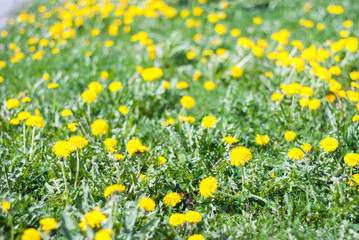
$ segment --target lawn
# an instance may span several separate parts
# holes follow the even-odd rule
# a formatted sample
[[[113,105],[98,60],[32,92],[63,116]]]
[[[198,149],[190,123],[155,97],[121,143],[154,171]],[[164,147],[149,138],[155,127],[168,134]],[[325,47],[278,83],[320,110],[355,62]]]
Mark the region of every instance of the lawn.
[[[226,1],[206,0],[48,0],[37,0],[29,4],[15,15],[0,33],[0,239],[38,240],[43,239],[93,239],[98,240],[121,239],[175,239],[179,240],[232,239],[359,239],[359,73],[358,50],[359,2],[355,0],[231,0]]]

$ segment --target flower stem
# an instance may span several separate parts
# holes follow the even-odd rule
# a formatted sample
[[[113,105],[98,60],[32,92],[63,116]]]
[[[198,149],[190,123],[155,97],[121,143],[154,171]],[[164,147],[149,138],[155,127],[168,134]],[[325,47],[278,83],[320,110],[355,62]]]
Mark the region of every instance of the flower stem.
[[[116,221],[118,208],[116,199],[116,195],[114,193],[113,196],[113,209],[112,213],[113,219],[113,226],[115,225]]]
[[[53,106],[52,110],[55,111],[56,109],[56,93],[57,92],[53,91]]]
[[[35,132],[35,127],[33,127],[32,132],[32,138],[31,143],[30,154],[29,161],[31,162],[32,161],[33,151],[34,140]]]
[[[23,122],[23,147],[24,155],[26,152],[26,125],[24,120]]]
[[[79,153],[80,152],[76,151],[76,159],[77,161],[76,174],[74,187],[78,186],[77,185],[78,178],[79,172],[80,163],[79,158]]]
[[[91,114],[90,104],[88,102],[87,107],[87,111],[89,124],[91,124],[91,116],[90,118]]]
[[[351,167],[350,174],[352,177],[352,173],[353,167]]]
[[[62,168],[63,178],[65,186],[65,190],[66,202],[68,198],[68,190],[66,178],[64,165],[65,163],[64,164],[65,159],[62,163],[61,167],[62,165]]]
[[[241,166],[242,178],[242,191],[245,191],[245,171],[244,166],[245,165]]]

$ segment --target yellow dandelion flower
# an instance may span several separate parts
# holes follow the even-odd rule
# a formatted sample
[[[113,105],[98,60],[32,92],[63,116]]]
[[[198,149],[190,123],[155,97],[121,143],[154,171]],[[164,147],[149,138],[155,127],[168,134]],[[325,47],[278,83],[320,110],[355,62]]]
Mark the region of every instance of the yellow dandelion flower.
[[[162,69],[155,67],[151,67],[153,68],[147,68],[142,70],[140,73],[144,81],[150,81],[150,82],[158,79],[162,77],[163,76],[163,72]]]
[[[197,223],[201,221],[202,217],[202,216],[199,212],[195,211],[190,211],[185,214],[186,220],[190,223]]]
[[[20,122],[18,118],[15,118],[11,119],[9,123],[12,125],[16,125],[20,124]]]
[[[119,111],[123,114],[127,115],[129,113],[129,109],[125,106],[120,106],[119,109]]]
[[[20,111],[22,112],[18,113],[17,118],[18,120],[22,121],[26,120],[31,117],[31,114],[30,113],[25,111]]]
[[[67,109],[66,109],[62,111],[61,114],[62,116],[67,117],[71,116],[72,112],[71,110]]]
[[[207,116],[205,117],[204,117],[201,123],[202,126],[208,129],[213,128],[217,122],[217,119],[213,116]]]
[[[301,149],[297,148],[292,148],[288,153],[289,158],[296,160],[299,160],[303,158],[304,154],[304,153]]]
[[[4,212],[10,210],[11,206],[11,204],[9,202],[5,201],[3,201],[1,205],[3,213]]]
[[[273,93],[271,97],[272,101],[276,102],[274,101],[280,101],[283,97],[282,93]]]
[[[199,184],[199,190],[200,194],[204,197],[210,197],[217,191],[218,183],[217,179],[214,177],[210,176],[202,180],[201,181]]]
[[[37,115],[35,115],[30,117],[26,120],[25,124],[28,126],[34,126],[38,128],[44,127],[45,123],[42,117]]]
[[[257,144],[263,146],[268,144],[269,140],[270,140],[268,136],[257,135],[255,139]]]
[[[115,160],[124,160],[124,156],[121,154],[114,154]]]
[[[232,150],[230,154],[231,161],[231,165],[233,165],[237,167],[239,166],[243,166],[253,158],[252,154],[249,149],[243,146],[239,146],[233,149]]]
[[[227,137],[222,138],[222,139],[227,145],[231,145],[235,143],[239,142],[239,140],[234,138],[230,136]]]
[[[109,90],[112,92],[116,92],[120,90],[122,87],[122,83],[120,82],[112,82],[109,86]]]
[[[94,240],[112,240],[111,235],[111,234],[113,231],[114,230],[106,229],[101,229],[103,230],[99,230],[96,234]]]
[[[166,163],[166,159],[162,156],[160,156],[158,157],[159,163],[159,165],[161,165],[165,163]]]
[[[43,218],[45,219],[41,219],[39,223],[40,223],[41,226],[41,230],[48,234],[50,231],[56,229],[58,224],[54,219],[50,218]]]
[[[296,134],[294,131],[286,131],[284,136],[287,141],[291,141],[295,139],[297,135]]]
[[[68,142],[73,151],[75,151],[79,150],[88,145],[88,139],[87,141],[84,137],[78,136],[75,136],[71,137],[68,141]]]
[[[15,99],[8,99],[6,103],[8,110],[9,110],[19,107],[20,103],[19,100]]]
[[[358,165],[359,161],[359,154],[355,153],[349,153],[344,156],[344,162],[351,167],[354,167]]]
[[[98,120],[95,120],[91,126],[91,130],[93,135],[97,136],[98,135],[105,134],[108,130],[109,126],[108,125],[105,121],[101,119],[96,119]]]
[[[320,146],[324,151],[329,152],[335,151],[338,147],[339,144],[337,140],[331,137],[327,137],[329,138],[326,138],[322,140],[321,139]]]
[[[136,138],[135,139],[131,139],[126,145],[126,148],[129,155],[131,156],[135,153],[138,152],[142,152],[140,153],[150,150],[145,146],[143,146],[140,140]]]
[[[184,214],[180,213],[176,213],[172,215],[171,215],[169,219],[169,223],[173,226],[178,226],[184,224],[186,222],[186,218]]]
[[[97,94],[101,93],[103,90],[102,85],[98,82],[92,82],[88,85],[88,89],[91,91],[93,91]]]
[[[200,234],[195,234],[191,236],[186,240],[205,240],[204,236]]]
[[[305,152],[310,152],[312,148],[311,144],[307,143],[303,143],[305,144],[301,145],[301,149]]]
[[[51,83],[48,85],[48,89],[55,89],[59,87],[59,84],[55,83]]]
[[[84,222],[89,226],[92,228],[99,228],[101,222],[107,220],[107,218],[102,212],[98,211],[98,209],[96,206],[95,210],[91,211],[84,216]]]
[[[163,198],[163,201],[167,208],[170,204],[173,208],[174,207],[179,203],[181,202],[181,198],[179,194],[176,192],[172,192],[168,194]]]
[[[147,211],[152,211],[154,210],[156,205],[154,201],[152,199],[148,198],[143,198],[139,199],[139,208],[142,208],[146,210]]]
[[[181,104],[184,108],[189,109],[193,108],[195,104],[195,100],[190,96],[183,96],[181,100],[180,101]]]
[[[87,90],[83,92],[81,96],[82,96],[82,101],[84,101],[86,103],[90,103],[94,102],[97,97],[97,95],[95,91],[93,90]]]
[[[21,237],[22,240],[41,240],[41,233],[37,230],[33,228],[28,228],[30,229],[26,229],[23,233]]]
[[[53,147],[53,152],[55,153],[56,157],[61,157],[66,158],[70,155],[73,150],[73,148],[70,144],[69,142],[65,141],[57,141]]]
[[[104,192],[104,197],[108,197],[110,195],[115,192],[123,192],[127,189],[126,188],[124,185],[118,184],[114,184],[116,185],[111,185],[107,187],[106,188]]]
[[[68,124],[67,128],[68,126],[68,128],[71,132],[75,132],[77,129],[78,124],[76,123],[72,123]]]
[[[204,88],[209,91],[213,90],[214,88],[215,90],[215,83],[212,81],[206,81],[204,84]]]
[[[115,139],[107,138],[104,142],[105,145],[109,152],[112,153],[116,151],[115,148],[117,145],[117,141]]]

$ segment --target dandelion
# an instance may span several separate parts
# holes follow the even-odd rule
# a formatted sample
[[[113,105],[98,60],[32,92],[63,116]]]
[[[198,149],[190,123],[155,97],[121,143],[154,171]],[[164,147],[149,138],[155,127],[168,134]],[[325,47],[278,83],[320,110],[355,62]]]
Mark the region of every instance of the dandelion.
[[[129,113],[129,109],[125,106],[120,106],[119,109],[119,111],[123,114],[127,115]]]
[[[55,89],[59,87],[59,84],[55,83],[51,83],[48,85],[48,89]]]
[[[176,213],[172,215],[171,215],[169,219],[169,223],[173,226],[178,226],[184,224],[186,222],[186,218],[184,214],[180,213]]]
[[[8,122],[12,125],[19,125],[20,123],[20,122],[18,118],[14,118],[12,119]]]
[[[204,117],[201,123],[202,126],[208,129],[213,128],[217,122],[217,119],[213,116],[207,116],[205,117]]]
[[[71,116],[72,112],[71,110],[67,109],[66,109],[62,111],[61,114],[62,116],[67,117]]]
[[[48,234],[50,231],[56,229],[58,224],[54,219],[50,218],[43,218],[45,219],[41,219],[39,223],[40,223],[41,226],[41,230]]]
[[[117,145],[117,141],[115,139],[107,138],[104,142],[106,146],[107,150],[108,149],[110,153],[112,153],[116,151],[115,148]]]
[[[167,89],[171,88],[170,87],[170,83],[168,81],[164,81],[162,85],[162,88]]]
[[[154,201],[152,199],[148,198],[143,198],[139,199],[139,208],[142,208],[146,210],[147,211],[152,211],[154,210],[156,205]]]
[[[19,107],[20,103],[17,99],[8,99],[6,103],[6,105],[8,109],[9,110]]]
[[[195,104],[195,100],[190,96],[183,96],[181,100],[180,101],[181,104],[184,108],[189,109],[193,108]]]
[[[257,144],[263,146],[267,145],[269,141],[270,140],[268,136],[257,135],[255,139]]]
[[[199,234],[195,234],[191,236],[186,240],[204,240],[206,239],[202,236],[204,235]]]
[[[173,208],[174,207],[179,203],[181,202],[181,198],[179,194],[176,192],[172,192],[168,194],[163,198],[163,201],[167,208],[170,204]]]
[[[342,14],[344,10],[342,6],[338,5],[329,5],[327,9],[329,13],[330,13],[338,15]]]
[[[112,82],[109,86],[109,90],[112,92],[116,92],[120,90],[122,87],[122,83],[120,82]]]
[[[186,220],[190,223],[197,223],[201,221],[202,217],[202,216],[199,212],[195,211],[190,211],[185,214]]]
[[[114,184],[116,185],[111,185],[107,187],[106,188],[104,192],[104,197],[108,197],[110,195],[115,192],[123,192],[127,189],[126,188],[124,185],[118,184]]]
[[[76,123],[71,123],[67,126],[68,128],[71,132],[75,132],[77,129],[78,124]]]
[[[109,127],[107,123],[102,119],[99,119],[95,120],[91,126],[91,128],[92,134],[96,136],[99,135],[105,134],[108,130]]]
[[[204,88],[209,91],[213,90],[214,88],[215,90],[215,83],[212,81],[206,81],[204,84]]]
[[[318,99],[314,99],[310,101],[308,105],[308,108],[312,110],[314,110],[318,109],[321,104],[320,100]]]
[[[99,230],[96,234],[94,240],[112,240],[111,235],[111,234],[113,231],[114,230],[106,229],[101,229],[103,230]]]
[[[91,82],[88,86],[88,87],[90,91],[94,91],[97,94],[101,93],[103,90],[102,85],[100,83],[96,82]]]
[[[329,137],[324,139],[320,142],[320,146],[324,151],[329,152],[335,151],[338,147],[338,143],[339,144],[337,140],[331,137]]]
[[[295,139],[297,135],[296,134],[294,131],[286,131],[284,136],[287,141],[291,141]]]
[[[3,213],[4,212],[5,212],[9,210],[10,210],[11,206],[11,204],[9,202],[5,201],[3,201],[1,205]]]
[[[211,176],[201,180],[201,181],[199,185],[199,190],[200,194],[204,197],[210,197],[217,191],[218,183],[217,179],[215,177],[211,177]]]
[[[270,173],[270,176],[273,180],[275,177],[275,173]]]
[[[31,117],[31,114],[30,113],[25,111],[22,111],[18,113],[17,118],[18,120],[22,121],[26,120]]]
[[[222,138],[222,140],[228,145],[233,145],[235,143],[239,142],[239,140],[234,138],[230,136],[227,137]]]
[[[81,95],[82,97],[82,101],[84,101],[86,103],[93,103],[94,101],[97,97],[97,95],[95,91],[93,90],[88,90],[84,91]]]
[[[233,66],[231,70],[231,71],[233,77],[238,78],[242,76],[243,74],[243,69],[241,67]]]
[[[301,145],[301,149],[305,152],[307,153],[311,151],[312,147],[311,144],[307,143],[303,143],[305,144]]]
[[[231,160],[231,165],[233,165],[237,167],[239,166],[243,166],[252,159],[252,154],[249,149],[243,146],[239,146],[233,149],[232,150],[230,154]]]
[[[150,150],[145,146],[143,146],[140,140],[136,138],[134,139],[132,139],[127,143],[126,148],[129,155],[131,156],[135,153],[138,152],[142,152],[140,153]]]
[[[124,160],[124,156],[121,154],[114,154],[115,161],[116,160]]]
[[[22,99],[22,103],[26,103],[31,101],[31,98],[29,97],[25,97]]]
[[[22,235],[21,238],[23,240],[41,240],[41,233],[37,230],[33,228],[28,228],[30,229],[25,230]]]
[[[158,79],[162,77],[163,76],[163,72],[162,69],[155,67],[150,68],[142,69],[144,70],[140,73],[144,81],[150,81],[150,82]]]
[[[349,153],[344,156],[344,162],[351,167],[354,167],[358,165],[359,161],[359,154],[355,153]]]
[[[42,117],[40,116],[35,115],[30,117],[26,120],[26,125],[29,126],[34,126],[38,128],[44,127],[45,123]]]
[[[303,158],[304,154],[304,153],[301,149],[297,148],[292,148],[288,153],[289,158],[293,159],[294,160],[301,160]]]
[[[273,93],[271,97],[272,101],[276,102],[274,101],[280,101],[283,97],[282,93]]]
[[[160,156],[158,157],[159,163],[159,165],[161,165],[165,163],[166,163],[166,159],[162,156]]]
[[[99,228],[101,222],[107,220],[107,218],[102,212],[98,211],[98,207],[96,207],[95,210],[92,211],[88,213],[84,216],[83,221],[85,224],[85,231],[86,229],[86,225],[90,226],[92,228]]]
[[[75,136],[71,137],[68,141],[68,142],[73,151],[75,151],[79,150],[88,145],[88,139],[87,141],[84,137],[78,136]]]
[[[65,141],[57,141],[53,147],[53,152],[55,153],[56,157],[60,157],[67,158],[71,153],[73,149],[73,148],[69,142]]]

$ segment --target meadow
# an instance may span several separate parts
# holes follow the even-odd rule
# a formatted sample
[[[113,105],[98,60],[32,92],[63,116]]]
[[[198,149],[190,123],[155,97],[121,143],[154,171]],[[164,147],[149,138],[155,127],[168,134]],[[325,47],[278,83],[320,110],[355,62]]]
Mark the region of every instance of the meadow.
[[[30,3],[10,20],[5,29],[0,30],[0,239],[12,240],[69,239],[74,240],[151,239],[202,240],[215,239],[359,239],[359,128],[359,53],[358,48],[359,4],[358,0],[167,0],[38,0]]]

